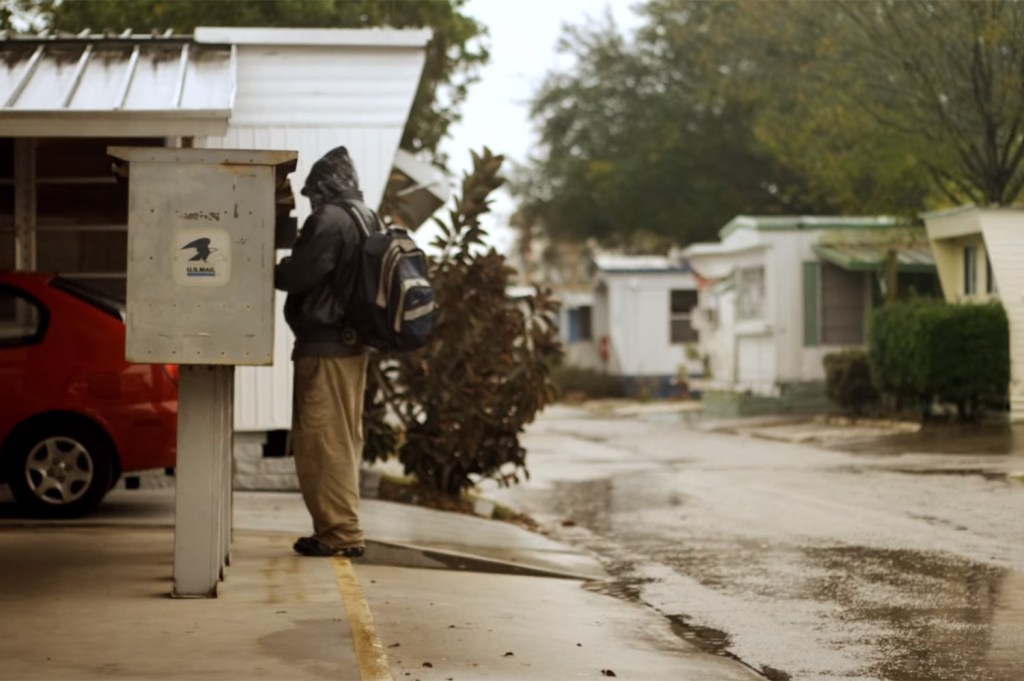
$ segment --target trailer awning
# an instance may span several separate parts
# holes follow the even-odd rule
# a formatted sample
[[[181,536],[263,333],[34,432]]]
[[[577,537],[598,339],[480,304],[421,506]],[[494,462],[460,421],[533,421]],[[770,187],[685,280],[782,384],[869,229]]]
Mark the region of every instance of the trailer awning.
[[[236,77],[234,49],[228,45],[198,44],[190,36],[154,35],[102,35],[85,32],[72,36],[20,36],[0,33],[0,136],[25,137],[103,136],[107,137],[224,135],[233,105]]]
[[[415,230],[420,226],[450,198],[450,185],[448,179],[441,170],[417,158],[407,151],[400,149],[396,152],[389,184],[389,193],[393,196],[395,214],[408,229]]]
[[[834,264],[848,271],[877,271],[882,269],[891,251],[895,252],[899,271],[916,272],[935,272],[934,253],[927,243],[918,245],[852,244],[816,244],[813,249],[821,259]]]

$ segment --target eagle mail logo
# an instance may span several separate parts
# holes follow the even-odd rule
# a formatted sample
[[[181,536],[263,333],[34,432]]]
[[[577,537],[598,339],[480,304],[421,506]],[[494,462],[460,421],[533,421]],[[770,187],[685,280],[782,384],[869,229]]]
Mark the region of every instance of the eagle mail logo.
[[[210,228],[179,229],[175,234],[173,254],[174,279],[176,283],[188,286],[218,286],[226,284],[230,275],[230,239],[226,230]]]
[[[211,238],[203,237],[192,241],[184,246],[182,250],[193,249],[196,251],[195,255],[189,259],[189,262],[199,262],[204,263],[186,267],[186,276],[191,277],[212,277],[216,276],[216,268],[208,264],[209,256],[218,249],[210,246]]]

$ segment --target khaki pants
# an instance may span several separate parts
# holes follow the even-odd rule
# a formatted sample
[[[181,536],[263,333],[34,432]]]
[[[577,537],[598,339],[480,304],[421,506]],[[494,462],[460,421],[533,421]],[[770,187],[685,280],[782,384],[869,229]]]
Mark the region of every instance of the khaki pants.
[[[363,354],[349,357],[300,357],[294,361],[294,391],[292,436],[292,448],[302,495],[313,521],[314,537],[333,548],[364,546],[364,540],[359,521],[359,474],[363,443],[362,415],[366,376],[367,356]]]

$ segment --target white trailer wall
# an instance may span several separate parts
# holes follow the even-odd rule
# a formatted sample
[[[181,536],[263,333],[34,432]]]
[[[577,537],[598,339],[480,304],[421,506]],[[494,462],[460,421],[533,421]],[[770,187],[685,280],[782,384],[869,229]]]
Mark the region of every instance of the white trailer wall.
[[[675,290],[696,290],[696,282],[692,274],[675,272],[662,274],[642,273],[629,274],[605,273],[603,277],[607,290],[608,318],[604,320],[610,340],[611,368],[614,373],[625,376],[673,376],[687,360],[684,344],[671,344],[670,325],[670,291]]]
[[[263,31],[252,29],[197,29],[196,40],[237,44],[237,91],[228,130],[224,136],[196,139],[196,146],[298,150],[298,168],[290,178],[297,200],[299,225],[309,213],[308,202],[297,194],[312,164],[326,151],[342,144],[347,147],[356,165],[367,204],[375,208],[381,201],[424,65],[428,31]],[[290,428],[292,369],[290,359],[292,337],[282,315],[284,295],[278,294],[274,366],[262,368],[240,368],[236,375],[235,430],[260,431]]]

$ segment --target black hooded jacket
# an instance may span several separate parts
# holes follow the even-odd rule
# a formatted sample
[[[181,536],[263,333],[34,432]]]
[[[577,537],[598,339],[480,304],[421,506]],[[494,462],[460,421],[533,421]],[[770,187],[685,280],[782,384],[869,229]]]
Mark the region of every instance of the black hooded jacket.
[[[290,255],[282,260],[275,269],[275,287],[286,292],[285,317],[296,339],[292,358],[314,356],[346,356],[362,353],[365,349],[344,331],[345,291],[351,291],[354,280],[356,256],[362,237],[359,227],[343,206],[346,200],[362,200],[355,169],[344,146],[326,153],[312,168],[302,191],[312,202],[313,212],[305,221]]]

